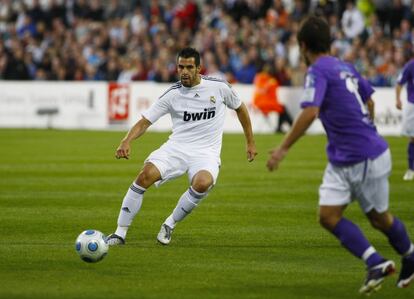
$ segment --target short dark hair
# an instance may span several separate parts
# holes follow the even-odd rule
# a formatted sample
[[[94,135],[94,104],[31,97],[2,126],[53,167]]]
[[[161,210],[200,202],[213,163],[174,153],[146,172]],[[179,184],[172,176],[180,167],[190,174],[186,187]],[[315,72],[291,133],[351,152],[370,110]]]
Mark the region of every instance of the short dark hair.
[[[323,18],[315,16],[310,16],[303,21],[297,34],[297,38],[299,45],[304,43],[307,49],[313,53],[324,53],[329,52],[330,48],[331,41],[329,25]]]
[[[186,58],[194,58],[195,62],[195,66],[196,64],[197,68],[200,64],[200,56],[199,52],[195,49],[190,47],[188,47],[183,49],[178,53],[177,58],[177,62],[179,57]]]

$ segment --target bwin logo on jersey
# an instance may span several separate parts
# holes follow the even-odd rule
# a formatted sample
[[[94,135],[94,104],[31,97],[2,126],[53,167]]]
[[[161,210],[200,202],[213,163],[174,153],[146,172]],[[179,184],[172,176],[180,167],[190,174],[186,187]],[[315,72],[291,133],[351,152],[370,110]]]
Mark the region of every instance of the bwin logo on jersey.
[[[186,111],[184,111],[183,121],[195,121],[209,119],[215,117],[215,107],[211,107],[213,108],[205,108],[203,112],[200,112],[190,113]]]

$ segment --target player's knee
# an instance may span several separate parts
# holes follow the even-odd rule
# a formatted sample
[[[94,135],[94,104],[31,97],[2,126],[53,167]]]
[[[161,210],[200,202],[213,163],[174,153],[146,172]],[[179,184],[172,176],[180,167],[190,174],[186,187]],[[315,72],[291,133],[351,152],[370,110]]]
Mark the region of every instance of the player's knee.
[[[213,178],[210,173],[204,172],[202,173],[200,172],[193,178],[191,186],[192,186],[193,190],[200,193],[204,193],[208,192],[211,188],[214,182]]]
[[[381,222],[376,219],[370,219],[370,223],[373,228],[380,230],[382,230],[382,227]]]
[[[384,232],[388,231],[391,227],[392,225],[392,221],[388,221],[388,219],[384,217],[382,218],[370,218],[370,222],[372,227],[376,229]]]
[[[138,175],[136,182],[136,183],[144,188],[148,188],[150,185],[150,181],[148,175],[142,172]]]
[[[372,227],[376,229],[384,232],[388,231],[391,227],[393,222],[393,218],[391,214],[389,212],[379,213],[378,213],[374,210],[373,210],[367,214],[369,220]]]
[[[339,218],[335,215],[319,214],[319,222],[322,227],[330,231],[332,231],[335,227],[338,222],[339,222],[340,218]]]
[[[207,193],[211,188],[213,184],[213,181],[210,179],[206,178],[202,178],[202,179],[195,180],[192,185],[192,187],[196,192],[203,193]]]
[[[137,180],[135,181],[139,184],[137,185],[144,187],[142,188],[147,188],[151,186],[156,180],[152,174],[148,171],[146,170],[142,170],[139,174]]]

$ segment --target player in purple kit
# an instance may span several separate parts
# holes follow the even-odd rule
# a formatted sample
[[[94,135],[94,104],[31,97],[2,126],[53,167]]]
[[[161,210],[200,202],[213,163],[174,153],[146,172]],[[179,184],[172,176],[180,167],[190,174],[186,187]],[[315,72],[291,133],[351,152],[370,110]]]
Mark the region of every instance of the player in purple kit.
[[[407,95],[407,104],[404,108],[404,120],[403,125],[402,134],[409,137],[408,152],[408,169],[405,174],[403,178],[405,180],[414,180],[414,60],[411,60],[405,65],[403,70],[398,79],[396,89],[396,105],[397,109],[401,110],[403,105],[400,97],[402,88],[406,83]]]
[[[302,55],[309,67],[307,74],[303,99],[301,105],[303,109],[292,127],[279,146],[271,151],[267,166],[270,171],[275,170],[286,155],[291,146],[303,135],[314,120],[319,117],[325,129],[328,138],[327,153],[329,161],[319,191],[319,220],[322,226],[333,234],[351,253],[365,262],[367,266],[367,276],[360,290],[361,293],[369,294],[379,289],[384,278],[395,271],[394,262],[383,258],[368,241],[357,225],[342,216],[346,208],[355,198],[373,226],[385,234],[393,248],[402,256],[402,268],[397,283],[397,287],[406,287],[414,277],[414,247],[402,222],[388,211],[389,189],[388,177],[391,170],[391,158],[387,143],[377,132],[372,122],[374,106],[371,96],[374,91],[367,81],[360,76],[353,66],[329,55],[330,43],[330,34],[328,24],[321,18],[311,16],[303,22],[297,36]]]

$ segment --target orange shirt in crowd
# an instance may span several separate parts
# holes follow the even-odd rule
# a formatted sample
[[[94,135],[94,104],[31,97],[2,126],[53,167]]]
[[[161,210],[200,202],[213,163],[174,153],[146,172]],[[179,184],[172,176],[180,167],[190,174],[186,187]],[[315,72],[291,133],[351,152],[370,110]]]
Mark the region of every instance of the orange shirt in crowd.
[[[253,101],[253,105],[260,110],[261,110],[264,115],[266,115],[270,112],[276,112],[280,114],[284,112],[284,106],[279,103],[278,100],[276,90],[279,85],[276,79],[269,74],[270,73],[262,72],[256,74],[254,81],[254,88],[255,86]]]

